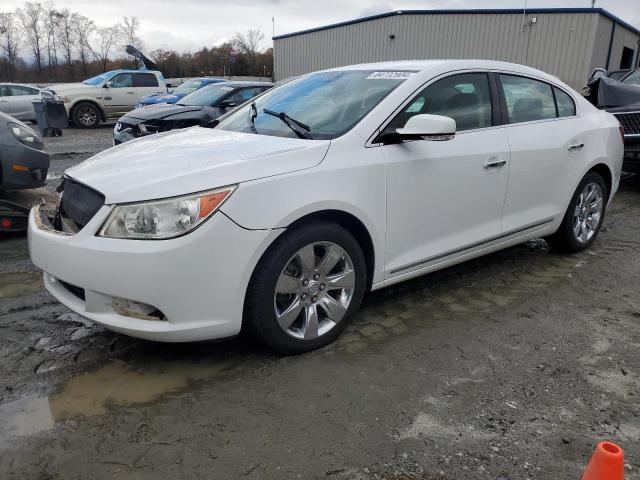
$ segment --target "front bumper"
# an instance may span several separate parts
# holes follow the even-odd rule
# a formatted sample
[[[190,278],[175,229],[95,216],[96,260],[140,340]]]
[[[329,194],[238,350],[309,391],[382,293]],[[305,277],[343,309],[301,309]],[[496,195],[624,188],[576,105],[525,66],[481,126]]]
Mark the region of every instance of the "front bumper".
[[[77,313],[114,331],[145,339],[170,342],[193,341],[234,336],[240,332],[245,293],[252,272],[261,255],[282,230],[247,230],[238,226],[219,211],[203,225],[191,233],[171,240],[149,241],[97,238],[95,234],[112,208],[105,205],[82,230],[73,236],[53,231],[43,222],[38,206],[30,212],[28,233],[30,254],[33,263],[44,271],[45,286],[54,297]],[[151,306],[162,313],[161,319],[144,319],[134,315],[126,315],[114,305],[114,298],[118,303],[122,299]]]
[[[46,152],[27,147],[21,144],[15,146],[0,148],[0,159],[1,181],[0,188],[8,191],[37,188],[44,186],[50,164],[49,156]]]

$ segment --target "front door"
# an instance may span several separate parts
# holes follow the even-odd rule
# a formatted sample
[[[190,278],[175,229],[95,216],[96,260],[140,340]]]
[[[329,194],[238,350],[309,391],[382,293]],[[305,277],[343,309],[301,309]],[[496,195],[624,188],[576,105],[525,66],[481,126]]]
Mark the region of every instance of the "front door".
[[[459,255],[499,236],[501,232],[501,217],[508,180],[510,151],[505,129],[499,126],[493,112],[491,90],[487,73],[464,73],[443,78],[431,84],[415,97],[408,105],[387,127],[401,128],[411,116],[424,113],[448,116],[456,120],[457,130],[454,139],[446,141],[432,141],[422,140],[382,146],[387,166],[387,235],[386,270],[387,277],[395,277],[436,264]]]
[[[133,86],[133,73],[119,73],[111,78],[105,85],[104,90],[104,101],[105,111],[108,116],[119,116],[133,109],[137,99],[136,92]]]

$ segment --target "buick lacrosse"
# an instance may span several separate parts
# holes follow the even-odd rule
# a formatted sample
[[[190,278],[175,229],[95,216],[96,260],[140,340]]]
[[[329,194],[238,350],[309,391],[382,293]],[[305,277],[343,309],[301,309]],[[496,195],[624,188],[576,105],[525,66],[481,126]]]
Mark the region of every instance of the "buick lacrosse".
[[[463,60],[393,62],[350,66],[304,75],[272,89],[222,117],[214,128],[196,127],[135,140],[101,153],[65,172],[64,188],[56,213],[50,217],[36,207],[30,215],[29,244],[32,262],[44,271],[45,288],[72,310],[114,331],[147,339],[175,342],[230,337],[245,329],[280,352],[297,353],[315,349],[335,340],[355,314],[366,291],[374,290],[540,236],[557,249],[573,252],[587,248],[597,236],[608,205],[619,184],[623,147],[620,125],[611,114],[598,110],[557,78],[531,68],[502,62]]]

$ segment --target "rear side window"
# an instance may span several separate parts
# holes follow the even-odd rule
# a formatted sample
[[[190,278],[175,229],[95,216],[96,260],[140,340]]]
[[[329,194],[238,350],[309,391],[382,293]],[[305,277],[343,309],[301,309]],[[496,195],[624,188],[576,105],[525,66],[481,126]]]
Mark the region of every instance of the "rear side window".
[[[403,127],[412,116],[420,114],[428,114],[441,115],[453,118],[456,122],[456,130],[461,131],[488,127],[492,125],[492,108],[489,81],[486,73],[469,73],[449,76],[430,85],[417,95],[406,108],[390,123],[389,127],[395,129]]]
[[[11,86],[10,87],[12,96],[34,95],[35,95],[39,92],[38,91],[32,88],[24,86],[17,86],[13,85]]]
[[[576,109],[575,104],[573,100],[568,94],[556,87],[553,87],[554,91],[557,107],[559,117],[567,117],[576,115]]]
[[[152,74],[133,74],[133,87],[157,87],[159,84],[156,76]]]
[[[501,74],[500,77],[505,98],[508,117],[508,123],[517,123],[556,118],[556,108],[552,89],[549,84],[529,78],[510,75]]]

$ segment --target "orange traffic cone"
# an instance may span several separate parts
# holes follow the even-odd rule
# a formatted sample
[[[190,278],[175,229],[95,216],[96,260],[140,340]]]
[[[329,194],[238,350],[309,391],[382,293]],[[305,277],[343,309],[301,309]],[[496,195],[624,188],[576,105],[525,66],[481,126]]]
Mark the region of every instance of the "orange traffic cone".
[[[604,441],[598,443],[582,477],[581,480],[624,480],[624,456],[622,448],[611,442]]]

